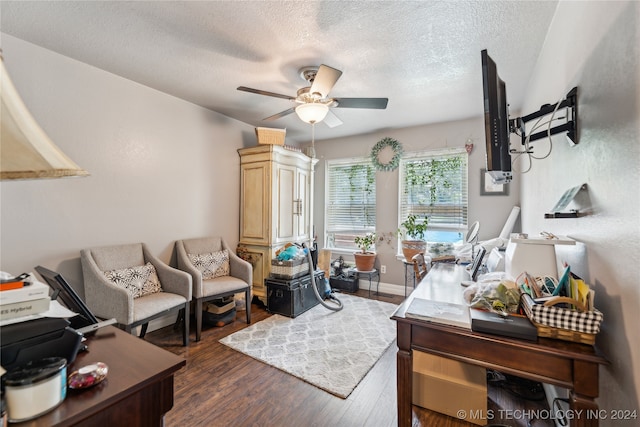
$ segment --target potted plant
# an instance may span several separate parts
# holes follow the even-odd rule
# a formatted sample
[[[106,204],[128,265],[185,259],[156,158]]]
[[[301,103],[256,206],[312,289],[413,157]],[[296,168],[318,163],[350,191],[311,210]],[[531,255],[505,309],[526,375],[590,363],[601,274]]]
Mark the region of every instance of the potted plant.
[[[376,238],[376,233],[368,233],[363,236],[356,236],[354,240],[355,244],[359,247],[360,251],[354,253],[356,268],[359,271],[369,271],[373,270],[376,256],[376,253],[368,250],[374,245]]]
[[[428,217],[425,215],[421,218],[414,214],[410,214],[405,221],[401,222],[398,232],[399,237],[405,237],[405,239],[401,241],[401,246],[405,260],[410,261],[417,253],[425,253],[428,245],[424,239],[428,224]]]

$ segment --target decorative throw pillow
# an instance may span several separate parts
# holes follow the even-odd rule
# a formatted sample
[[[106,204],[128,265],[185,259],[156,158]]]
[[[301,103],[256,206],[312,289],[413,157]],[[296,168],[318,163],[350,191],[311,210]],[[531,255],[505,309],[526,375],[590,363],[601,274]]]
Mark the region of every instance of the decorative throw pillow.
[[[227,249],[211,253],[197,254],[188,254],[188,257],[191,262],[202,274],[203,279],[205,280],[217,277],[229,275],[229,254]]]
[[[135,298],[141,297],[145,295],[156,293],[161,291],[161,285],[154,266],[150,262],[145,265],[104,272],[105,277],[114,284],[125,289],[130,294]]]

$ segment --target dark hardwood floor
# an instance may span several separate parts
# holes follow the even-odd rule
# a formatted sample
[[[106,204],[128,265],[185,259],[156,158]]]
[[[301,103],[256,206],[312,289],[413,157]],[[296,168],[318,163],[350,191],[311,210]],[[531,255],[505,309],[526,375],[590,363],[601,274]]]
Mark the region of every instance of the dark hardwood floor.
[[[201,342],[193,342],[194,333],[189,347],[182,347],[181,333],[170,326],[147,334],[146,340],[186,359],[186,366],[176,373],[174,388],[175,399],[173,408],[165,417],[165,427],[198,426],[259,426],[263,427],[272,426],[284,427],[291,426],[353,426],[390,427],[397,425],[396,402],[396,344],[392,344],[372,369],[347,399],[341,399],[292,376],[223,345],[218,340],[247,326],[244,320],[244,312],[239,312],[234,322],[223,327],[203,328]],[[476,425],[415,406],[413,427],[467,427]],[[493,397],[498,403],[492,402],[492,393],[490,389],[490,407],[510,407],[515,404],[507,393],[493,392]],[[252,304],[252,324],[271,316],[264,308]],[[370,296],[380,300],[399,304],[404,297],[380,294]],[[510,426],[527,426],[522,420],[499,420]],[[360,290],[358,296],[368,297],[368,292]],[[535,427],[554,424],[531,423]]]

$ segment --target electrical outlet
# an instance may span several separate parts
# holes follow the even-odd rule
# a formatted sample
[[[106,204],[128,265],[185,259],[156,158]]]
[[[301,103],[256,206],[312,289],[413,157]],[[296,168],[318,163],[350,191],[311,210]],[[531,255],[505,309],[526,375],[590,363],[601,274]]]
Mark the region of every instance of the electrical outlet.
[[[381,272],[382,274],[386,274],[386,265],[381,265]]]

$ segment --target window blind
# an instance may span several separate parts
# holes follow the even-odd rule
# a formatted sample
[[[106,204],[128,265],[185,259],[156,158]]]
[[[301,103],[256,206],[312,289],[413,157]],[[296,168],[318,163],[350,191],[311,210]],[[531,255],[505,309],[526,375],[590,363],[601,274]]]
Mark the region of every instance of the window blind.
[[[443,230],[465,232],[467,225],[468,197],[468,155],[464,148],[443,151],[423,152],[414,154],[401,160],[400,165],[399,218],[401,224],[411,213],[420,217],[427,215],[430,230]]]
[[[332,248],[355,249],[356,245],[353,240],[356,236],[375,231],[376,219],[376,192],[375,169],[368,158],[360,158],[356,159],[334,160],[327,162],[326,184],[325,241],[325,247]]]

